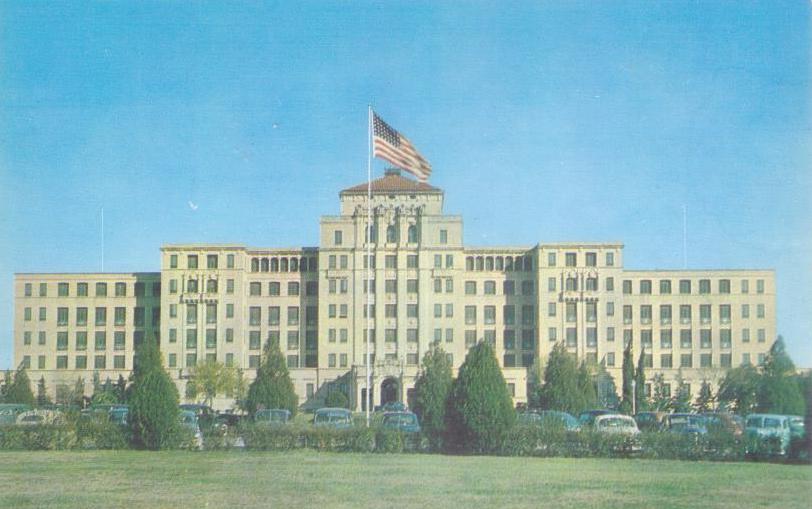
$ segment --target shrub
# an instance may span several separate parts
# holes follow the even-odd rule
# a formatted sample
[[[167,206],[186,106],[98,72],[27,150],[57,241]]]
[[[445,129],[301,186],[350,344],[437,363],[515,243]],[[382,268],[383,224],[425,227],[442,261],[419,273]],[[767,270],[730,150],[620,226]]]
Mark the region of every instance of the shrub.
[[[92,449],[96,450],[109,449],[127,449],[132,438],[129,430],[109,421],[104,415],[104,418],[81,419],[75,422],[78,447],[82,449]]]
[[[133,441],[137,446],[155,450],[179,447],[186,438],[182,432],[179,420],[179,396],[177,388],[161,365],[160,355],[153,341],[143,343],[137,353],[129,404],[130,404],[129,417],[133,434]]]
[[[445,352],[438,345],[434,345],[425,355],[422,362],[422,368],[415,382],[414,393],[413,410],[420,420],[422,429],[434,449],[439,451],[442,447],[442,438],[445,432],[445,415],[448,396],[453,383],[451,365]]]
[[[375,448],[376,452],[385,453],[403,453],[405,445],[404,434],[401,432],[394,430],[381,428],[376,432],[375,442],[376,446]]]
[[[452,387],[447,404],[447,409],[445,418],[447,446],[453,451],[466,451],[484,453],[497,451],[502,447],[505,434],[515,422],[516,414],[503,376],[491,347],[487,342],[481,342],[470,349],[466,358]]]
[[[265,350],[256,377],[249,387],[245,405],[248,413],[253,414],[258,408],[275,409],[286,409],[291,412],[291,416],[295,416],[298,406],[298,398],[288,372],[286,361],[280,349],[278,340],[270,340],[266,343]]]
[[[77,437],[74,427],[66,424],[44,424],[28,426],[3,426],[0,430],[0,450],[66,450],[75,448],[77,444]]]
[[[334,390],[329,393],[325,399],[325,407],[342,408],[349,408],[349,399],[343,391],[339,390]]]

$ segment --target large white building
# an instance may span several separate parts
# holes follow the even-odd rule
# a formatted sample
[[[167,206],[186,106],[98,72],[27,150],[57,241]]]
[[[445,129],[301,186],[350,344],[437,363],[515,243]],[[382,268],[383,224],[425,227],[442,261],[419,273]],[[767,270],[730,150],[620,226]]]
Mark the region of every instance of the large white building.
[[[328,390],[345,389],[357,410],[364,405],[366,334],[370,336],[373,354],[372,397],[375,405],[392,400],[407,400],[423,355],[434,342],[440,343],[458,369],[469,347],[479,341],[491,341],[516,402],[526,401],[527,366],[544,361],[555,342],[562,342],[581,359],[603,365],[619,384],[623,347],[630,340],[636,356],[645,352],[649,378],[661,372],[670,387],[680,376],[695,393],[703,380],[716,384],[728,367],[762,362],[775,337],[775,278],[772,270],[629,270],[624,267],[621,243],[545,243],[532,246],[474,247],[463,246],[463,218],[443,212],[443,191],[392,172],[372,182],[372,229],[367,233],[367,183],[341,191],[339,215],[322,217],[318,248],[254,248],[237,245],[171,245],[162,247],[160,272],[113,274],[17,274],[15,280],[15,362],[29,367],[33,381],[44,376],[50,393],[98,372],[102,380],[130,373],[135,345],[148,336],[158,337],[166,366],[183,394],[190,368],[206,359],[241,367],[252,379],[265,341],[278,338],[302,403],[318,405]],[[374,293],[371,327],[367,330],[366,304],[369,290]]]

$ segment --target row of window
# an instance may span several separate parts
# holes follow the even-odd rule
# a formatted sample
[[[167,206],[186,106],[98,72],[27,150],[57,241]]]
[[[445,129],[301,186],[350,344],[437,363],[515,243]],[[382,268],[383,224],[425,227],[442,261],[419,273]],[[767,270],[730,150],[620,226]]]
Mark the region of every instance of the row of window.
[[[681,329],[679,333],[680,345],[681,349],[691,349],[693,345],[693,329]],[[711,329],[701,329],[699,332],[700,348],[708,349],[713,347],[713,333]],[[732,329],[719,329],[719,344],[721,349],[730,349],[732,345]],[[567,347],[577,347],[578,328],[568,326],[565,330],[565,339]],[[598,327],[586,327],[586,347],[596,347],[598,343]],[[672,348],[673,333],[671,329],[661,329],[660,334],[660,348]],[[653,344],[653,329],[645,329],[640,331],[640,342],[643,347],[651,348]],[[632,329],[623,329],[624,347],[633,341],[634,334]],[[610,342],[615,341],[615,327],[606,327],[605,341]],[[741,329],[740,343],[749,343],[751,339],[750,329]],[[548,329],[548,339],[552,342],[558,341],[558,328],[552,327]],[[766,329],[757,329],[757,342],[762,343],[766,342]]]
[[[71,297],[70,287],[72,283],[66,282],[57,282],[57,297]],[[128,283],[124,282],[117,282],[113,284],[115,297],[126,297],[128,294]],[[75,296],[80,297],[89,297],[89,284],[85,282],[75,283]],[[132,295],[139,297],[146,297],[146,283],[142,282],[135,282],[133,285]],[[95,297],[108,297],[108,283],[104,282],[99,282],[95,284]],[[38,297],[48,297],[48,283],[43,282],[38,284]],[[160,297],[161,291],[161,286],[160,282],[154,282],[151,286],[151,297]],[[24,283],[24,293],[25,297],[33,297],[33,283]]]
[[[695,364],[695,355],[690,353],[681,354],[677,357],[670,353],[664,353],[659,356],[659,364],[657,368],[665,369],[674,368],[712,368],[716,367],[725,368],[731,368],[733,357],[731,353],[720,353],[714,362],[714,355],[710,353],[703,353],[699,354],[699,362]],[[606,367],[617,367],[615,353],[610,352],[605,355]],[[643,354],[643,365],[647,368],[654,368],[654,356],[651,354]],[[751,355],[748,353],[742,353],[741,365],[747,365],[751,364]],[[757,358],[759,365],[763,364],[765,358],[765,354],[758,354]]]
[[[93,363],[92,369],[108,369],[107,355],[96,355],[92,357]],[[88,356],[84,355],[78,355],[74,357],[74,369],[88,369]],[[112,369],[126,369],[126,357],[123,355],[113,355]],[[55,359],[55,369],[68,369],[68,355],[58,355]],[[49,368],[47,365],[47,356],[41,354],[37,359],[37,369],[43,370]],[[31,357],[27,355],[23,356],[22,363],[26,369],[31,369]]]
[[[378,226],[373,224],[365,227],[365,242],[370,243],[378,243]],[[386,229],[386,243],[397,243],[400,239],[400,235],[399,230],[396,225],[388,225]],[[420,233],[416,224],[410,224],[407,228],[407,243],[413,244],[420,242]],[[336,230],[333,232],[334,238],[334,246],[343,246],[343,230]],[[448,244],[448,231],[445,229],[440,229],[438,239],[439,244],[444,245]]]
[[[74,349],[78,351],[83,351],[88,349],[88,332],[84,331],[77,331],[74,335]],[[97,351],[103,351],[107,349],[107,338],[108,336],[106,331],[96,331],[93,333],[94,343],[94,349]],[[56,332],[56,351],[63,351],[68,350],[69,346],[69,334],[65,331]],[[115,331],[113,334],[113,350],[125,350],[127,345],[126,342],[126,334],[122,331]],[[133,345],[140,345],[144,338],[144,331],[135,331],[133,334]],[[38,331],[38,345],[43,346],[47,346],[47,334],[43,331]],[[23,334],[23,343],[27,346],[32,345],[32,331],[25,331]]]
[[[269,258],[265,257],[255,257],[251,259],[251,272],[316,272],[318,268],[317,258],[313,257],[273,257]]]
[[[137,327],[142,327],[146,326],[146,307],[137,306],[133,308],[133,325]],[[94,310],[94,318],[93,323],[97,326],[103,326],[107,325],[108,307],[96,307]],[[88,307],[75,307],[75,326],[88,326]],[[127,307],[115,307],[113,324],[116,326],[122,326],[126,325],[127,319]],[[70,312],[68,307],[57,307],[57,326],[68,326]],[[160,307],[151,307],[152,326],[158,326],[160,323]],[[38,312],[38,321],[43,322],[47,321],[47,307],[39,307]],[[24,310],[24,321],[28,322],[33,320],[33,311],[31,307],[26,307]]]
[[[466,256],[466,271],[533,271],[533,259],[529,256]]]
[[[672,305],[668,304],[659,305],[659,320],[662,325],[668,325],[672,323]],[[586,322],[597,322],[597,302],[585,302],[583,305]],[[639,305],[639,312],[640,324],[652,324],[653,305]],[[578,302],[565,302],[565,318],[567,322],[576,322],[578,314]],[[712,305],[708,304],[698,305],[700,323],[709,324],[712,320]],[[679,305],[679,322],[683,324],[690,324],[692,320],[692,305]],[[719,313],[719,320],[723,325],[731,322],[731,305],[727,304],[718,305]],[[629,324],[633,323],[633,305],[623,305],[623,324]],[[740,318],[745,319],[751,318],[751,304],[742,304],[740,308]],[[766,319],[766,308],[764,304],[757,304],[755,317],[759,319]],[[605,306],[607,318],[615,316],[615,303],[609,300]],[[548,316],[555,317],[557,313],[558,303],[551,301],[548,305]]]
[[[691,279],[680,279],[678,283],[679,294],[684,295],[691,295],[693,283]],[[731,279],[719,279],[717,282],[717,294],[731,294]],[[652,280],[643,279],[638,281],[638,294],[652,294]],[[698,279],[698,292],[700,295],[705,294],[711,294],[711,279]],[[666,295],[672,293],[672,281],[668,279],[659,280],[659,294]],[[740,282],[740,293],[745,294],[750,293],[750,280],[743,278]],[[623,294],[633,294],[633,280],[623,280]],[[765,292],[765,283],[763,279],[756,279],[756,294],[762,294]]]
[[[525,296],[530,296],[535,295],[535,288],[534,281],[530,280],[521,281],[521,294]],[[482,295],[496,295],[496,281],[482,281]],[[516,291],[516,281],[510,280],[504,280],[502,286],[503,295],[515,295]],[[464,290],[466,295],[478,295],[477,290],[477,281],[465,281]],[[435,293],[439,293],[437,281],[435,278]],[[449,285],[447,280],[446,289],[450,293]]]
[[[300,282],[296,281],[289,281],[286,286],[286,296],[300,296]],[[280,282],[272,281],[268,283],[267,296],[281,296],[281,292],[282,286]],[[318,296],[318,282],[315,281],[305,282],[305,296]],[[249,296],[262,296],[262,290],[263,284],[260,282],[251,282],[249,285]]]
[[[186,269],[196,269],[200,268],[199,263],[199,255],[195,254],[190,254],[186,256]],[[215,254],[208,254],[206,257],[206,269],[217,269],[219,264],[219,255]],[[226,257],[226,268],[231,269],[235,267],[235,254],[228,254]],[[170,254],[170,269],[177,269],[178,265],[179,255],[175,254]]]

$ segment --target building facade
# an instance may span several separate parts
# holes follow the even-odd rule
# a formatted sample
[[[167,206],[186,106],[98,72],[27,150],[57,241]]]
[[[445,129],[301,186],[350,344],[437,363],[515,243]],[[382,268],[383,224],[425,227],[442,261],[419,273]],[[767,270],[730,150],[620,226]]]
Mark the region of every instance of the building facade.
[[[252,248],[236,245],[172,245],[162,247],[160,272],[125,274],[17,274],[15,280],[15,363],[29,367],[32,381],[44,377],[50,393],[98,373],[102,380],[130,374],[135,346],[147,336],[158,339],[167,369],[183,394],[191,370],[199,361],[214,360],[242,368],[247,378],[252,379],[267,340],[279,341],[302,404],[318,406],[329,390],[346,390],[355,409],[363,409],[366,391],[366,340],[369,336],[372,362],[372,399],[375,405],[394,400],[408,401],[424,353],[435,343],[442,345],[456,371],[471,346],[483,340],[492,343],[515,402],[525,402],[528,366],[543,362],[556,342],[561,342],[580,359],[602,366],[619,387],[624,346],[631,341],[636,360],[642,352],[649,378],[662,373],[668,389],[683,380],[683,388],[695,393],[704,380],[716,385],[729,367],[762,362],[775,338],[775,278],[772,270],[629,270],[624,268],[621,243],[561,243],[506,247],[464,247],[462,217],[444,214],[442,190],[389,172],[372,183],[371,225],[368,229],[367,183],[340,192],[340,214],[321,218],[318,248]]]

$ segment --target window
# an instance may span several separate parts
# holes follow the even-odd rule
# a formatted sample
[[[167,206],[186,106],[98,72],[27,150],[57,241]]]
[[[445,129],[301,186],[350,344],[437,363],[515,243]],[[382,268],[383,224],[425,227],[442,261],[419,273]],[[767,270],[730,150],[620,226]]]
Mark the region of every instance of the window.
[[[691,305],[680,305],[680,323],[685,324],[691,324]]]
[[[217,269],[218,267],[218,255],[214,254],[211,254],[207,255],[207,268],[210,269]]]
[[[660,305],[660,323],[663,325],[670,325],[672,320],[672,309],[671,305]]]
[[[126,296],[126,283],[121,282],[117,282],[116,284],[115,282],[115,296],[118,297],[122,297]]]
[[[198,291],[198,283],[197,279],[189,279],[187,282],[187,289],[186,287],[187,292],[192,293],[197,293]]]
[[[585,258],[585,265],[588,267],[596,267],[597,265],[597,254],[593,252],[587,252]]]
[[[386,255],[385,258],[385,268],[390,269],[396,269],[397,267],[397,256],[395,255]]]
[[[682,329],[680,332],[680,346],[684,349],[688,349],[692,348],[692,331],[689,329]]]
[[[615,328],[613,327],[607,327],[606,332],[606,338],[607,342],[614,342],[615,338]]]
[[[233,318],[234,316],[234,304],[232,303],[227,303],[226,306],[226,318]]]
[[[708,279],[703,279],[699,280],[699,293],[702,294],[709,294],[710,292],[710,280]]]
[[[397,293],[397,280],[393,279],[389,279],[385,280],[385,293],[388,293],[393,294]],[[438,279],[434,281],[440,282],[442,281]]]
[[[746,319],[750,317],[750,308],[749,304],[742,304],[741,309],[741,318]]]
[[[566,267],[575,267],[577,263],[577,253],[566,253],[565,256],[565,263]]]
[[[548,278],[548,283],[547,288],[548,286],[548,291],[553,292],[556,290],[556,279],[555,277],[552,277]]]
[[[533,305],[522,305],[522,325],[535,325],[535,309]]]
[[[609,367],[614,367],[615,365],[615,354],[614,352],[610,352],[606,354],[606,365]]]
[[[126,307],[116,307],[114,311],[114,325],[121,326],[126,324]]]
[[[443,255],[438,254],[434,255],[434,268],[442,268],[442,256]]]
[[[106,324],[106,308],[102,307],[96,307],[95,310],[95,324],[98,326],[102,326]]]
[[[614,290],[614,278],[610,277],[607,277],[605,283],[605,287],[607,292],[613,292]]]
[[[719,305],[720,318],[720,322],[724,324],[729,324],[731,319],[731,309],[730,305]]]
[[[107,284],[105,283],[96,283],[95,288],[95,295],[98,297],[106,297],[107,295]]]
[[[575,277],[567,277],[565,281],[565,287],[567,291],[577,291],[578,287],[577,278]]]
[[[586,328],[586,343],[587,347],[597,347],[597,328],[593,327]]]
[[[573,348],[577,346],[577,329],[573,327],[567,327],[565,333],[565,338],[567,347]]]
[[[279,296],[280,294],[280,283],[278,282],[269,282],[269,295],[272,296]]]
[[[340,230],[335,230],[334,233],[334,244],[335,246],[339,246],[343,244],[343,232]]]
[[[597,302],[586,302],[586,308],[585,306],[586,316],[586,321],[592,323],[597,321]]]
[[[608,267],[614,266],[614,253],[612,252],[606,252],[605,260],[606,262],[606,266],[610,266]]]
[[[126,339],[124,331],[115,331],[114,334],[114,350],[119,351],[126,349]],[[78,337],[77,340],[78,342]]]
[[[650,324],[652,321],[652,305],[640,305],[640,319],[642,324]]]
[[[623,293],[626,294],[631,294],[632,292],[632,281],[630,280],[624,280],[623,283]]]
[[[465,284],[465,294],[468,295],[476,295],[476,282],[474,281],[466,281]]]
[[[39,286],[39,296],[42,297],[46,297],[47,295],[47,283],[40,283]]]
[[[672,329],[662,329],[660,332],[660,347],[663,349],[672,349]]]
[[[448,231],[445,229],[441,229],[439,233],[439,243],[444,245],[448,243]]]
[[[249,343],[248,348],[251,350],[260,350],[261,344],[260,331],[256,330],[251,330],[253,331],[249,331]]]
[[[299,348],[299,331],[288,331],[287,336],[287,348],[291,350],[295,350]]]
[[[730,349],[732,341],[732,334],[730,329],[720,329],[720,348],[725,349]]]
[[[671,281],[669,280],[660,280],[659,285],[659,293],[663,295],[670,294],[671,294]]]
[[[485,281],[484,284],[484,294],[487,295],[495,295],[496,293],[496,289],[495,291],[496,286],[495,281]]]
[[[757,332],[757,341],[760,343],[764,343],[766,340],[766,334],[765,329],[758,329]]]
[[[249,295],[252,296],[260,296],[261,294],[261,283],[259,282],[251,282],[249,285]]]
[[[512,305],[504,305],[503,308],[503,321],[505,325],[515,325],[515,307]]]
[[[729,294],[730,292],[730,280],[728,279],[722,279],[718,281],[719,293],[722,294]]]
[[[700,305],[700,323],[705,324],[709,324],[711,321],[711,305]]]
[[[692,360],[693,358],[692,354],[683,354],[682,353],[681,358],[680,366],[684,368],[690,368],[694,365],[693,364]]]
[[[490,325],[495,324],[495,317],[496,315],[495,306],[484,306],[484,323]]]
[[[397,316],[397,306],[394,304],[386,304],[385,307],[385,317],[388,318],[396,318]]]
[[[598,279],[595,277],[590,277],[586,278],[586,290],[589,291],[597,291],[598,289]]]
[[[453,255],[449,254],[448,253],[445,257],[445,264],[446,268],[453,268],[454,265],[453,260]]]
[[[652,285],[650,280],[641,280],[640,283],[640,294],[651,294],[652,292]]]
[[[216,348],[217,338],[217,329],[213,328],[208,328],[210,329],[206,329],[206,348],[211,349]]]
[[[42,355],[38,355],[38,369],[45,369],[46,367],[46,356]]]
[[[627,325],[632,323],[633,317],[633,310],[631,305],[624,305],[623,308],[623,323]]]
[[[233,338],[234,336],[233,332],[234,332],[232,328],[227,328],[226,331],[226,342],[231,343],[233,342]]]
[[[217,303],[206,303],[206,324],[217,324]]]
[[[761,319],[765,318],[766,313],[765,312],[765,305],[763,304],[757,304],[757,312],[756,314],[757,318]]]
[[[711,348],[712,346],[712,337],[710,329],[701,329],[700,332],[700,347],[704,349]]]
[[[556,311],[557,307],[555,302],[549,302],[548,305],[548,317],[555,317],[556,315]]]
[[[672,354],[668,353],[670,354],[661,354],[660,359],[660,367],[663,368],[673,368]]]
[[[556,253],[554,252],[549,252],[548,255],[548,266],[551,267],[555,267],[557,263],[556,257]]]
[[[233,254],[228,254],[227,257],[227,268],[232,270],[235,266],[235,255]]]
[[[565,309],[565,318],[567,322],[573,323],[577,321],[577,302],[566,302]]]
[[[299,282],[288,282],[287,291],[287,295],[290,296],[298,296],[300,293],[300,286]],[[343,292],[341,293],[346,293],[346,288]],[[347,280],[343,280],[341,281],[345,281]]]
[[[57,350],[67,350],[68,346],[68,332],[57,332]]]
[[[623,334],[624,332],[623,336],[624,348],[631,344],[633,340],[633,330],[629,329],[624,329]]]
[[[57,326],[64,326],[68,324],[68,307],[59,307],[57,310]]]
[[[652,338],[652,329],[642,329],[640,332],[640,341],[642,346],[646,348],[651,348],[653,343]]]
[[[704,354],[700,354],[700,367],[703,368],[708,368],[712,367],[712,354],[708,353],[702,353]]]
[[[680,280],[679,282],[679,286],[680,294],[687,295],[687,294],[691,294],[691,281],[689,280]]]
[[[69,284],[67,283],[58,283],[58,296],[63,297],[67,297],[69,294]]]
[[[30,283],[25,283],[24,288],[24,293],[25,297],[31,297],[32,295],[32,284]]]
[[[407,255],[407,268],[418,268],[418,255],[414,255],[410,254],[411,255]]]
[[[145,324],[145,307],[134,307],[134,325],[137,327],[143,327]]]
[[[84,297],[88,296],[88,284],[86,283],[78,283],[77,286],[77,296]]]
[[[299,308],[295,306],[289,306],[287,309],[287,325],[294,326],[299,324]]]
[[[98,351],[102,351],[106,349],[106,333],[103,331],[96,331],[94,339],[94,349]]]
[[[465,323],[469,325],[476,324],[476,306],[465,306]]]
[[[190,269],[197,269],[198,267],[198,256],[196,255],[187,255],[187,268]]]
[[[59,369],[67,369],[68,365],[68,357],[65,355],[61,355],[56,357],[56,368]]]
[[[534,290],[534,282],[529,280],[525,280],[527,281],[522,281],[521,288],[522,286],[522,295],[529,296],[530,296],[534,295],[535,291]]]

